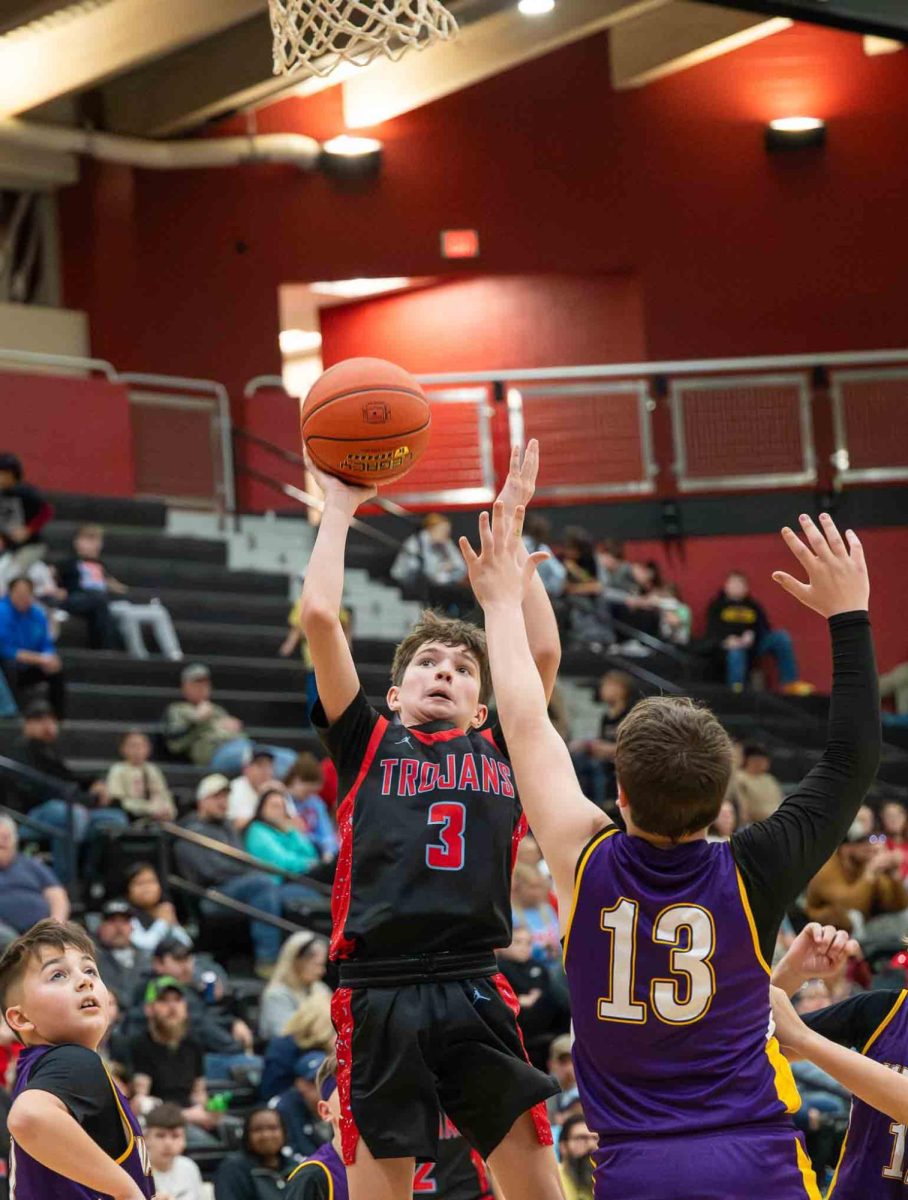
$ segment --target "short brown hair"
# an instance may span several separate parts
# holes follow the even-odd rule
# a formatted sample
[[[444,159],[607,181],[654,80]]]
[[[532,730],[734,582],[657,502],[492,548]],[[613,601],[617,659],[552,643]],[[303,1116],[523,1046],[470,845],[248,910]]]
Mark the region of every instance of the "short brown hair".
[[[471,622],[443,616],[431,610],[424,610],[411,631],[396,647],[391,669],[391,679],[394,686],[400,686],[407,668],[422,646],[428,643],[435,642],[449,647],[462,646],[476,658],[480,671],[480,702],[486,703],[491,695],[492,685],[485,634],[483,630]]]
[[[323,778],[321,765],[315,755],[310,751],[303,751],[297,757],[293,765],[283,781],[288,787],[296,780],[303,782],[320,784]]]
[[[10,990],[21,978],[40,950],[45,947],[63,951],[72,947],[95,960],[96,954],[94,944],[83,928],[71,922],[60,922],[50,918],[41,921],[10,943],[0,958],[0,1013],[5,1013]]]
[[[182,1109],[176,1103],[163,1103],[158,1105],[145,1117],[145,1124],[147,1129],[157,1128],[167,1130],[174,1130],[179,1129],[186,1130],[187,1122]]]
[[[730,738],[713,713],[686,697],[653,697],[640,701],[622,722],[617,735],[615,761],[617,776],[627,800],[633,821],[642,831],[676,840],[710,826],[719,811],[732,772],[732,748]]]
[[[96,523],[86,523],[77,527],[75,537],[86,536],[96,536],[104,538],[104,527]]]

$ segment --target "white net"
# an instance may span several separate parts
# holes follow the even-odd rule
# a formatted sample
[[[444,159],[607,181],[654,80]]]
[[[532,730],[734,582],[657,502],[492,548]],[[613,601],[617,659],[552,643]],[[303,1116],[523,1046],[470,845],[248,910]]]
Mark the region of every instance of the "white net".
[[[411,48],[423,49],[437,41],[451,39],[457,35],[457,22],[439,0],[270,0],[271,22],[274,35],[274,74],[284,74],[303,68],[310,73],[326,76],[343,61],[363,67],[381,54],[395,60]]]

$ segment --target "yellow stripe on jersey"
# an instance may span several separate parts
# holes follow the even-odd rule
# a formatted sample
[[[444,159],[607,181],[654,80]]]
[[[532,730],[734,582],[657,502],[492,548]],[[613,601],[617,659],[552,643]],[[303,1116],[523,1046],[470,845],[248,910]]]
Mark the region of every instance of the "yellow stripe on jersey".
[[[590,842],[580,858],[576,871],[571,905],[565,927],[563,939],[563,963],[566,967],[570,933],[577,905],[584,872],[587,864],[593,852],[603,841],[620,831],[613,824]]]
[[[908,991],[903,990],[885,1017],[869,1038],[860,1052],[865,1055],[891,1022],[905,1001],[908,996]],[[850,1121],[843,1141],[839,1157],[827,1196],[827,1200],[832,1197],[838,1181],[839,1172],[845,1158],[850,1130]]]
[[[328,1182],[328,1200],[334,1200],[334,1184],[332,1175],[326,1165],[319,1160],[307,1160],[299,1165],[288,1177],[288,1182],[292,1181],[306,1167],[320,1167],[324,1172]]]
[[[805,1189],[805,1196],[810,1200],[822,1200],[812,1164],[803,1147],[799,1138],[795,1138],[797,1161],[802,1177]]]
[[[135,1136],[131,1124],[128,1119],[123,1108],[120,1094],[109,1072],[106,1067],[104,1069],[111,1087],[122,1123],[128,1140],[126,1150],[115,1160],[117,1164],[122,1164],[131,1154],[135,1144]]]
[[[762,953],[758,934],[744,883],[740,871],[736,866],[735,871],[742,905],[751,934],[755,953],[758,961],[764,969],[769,977],[771,970]]]

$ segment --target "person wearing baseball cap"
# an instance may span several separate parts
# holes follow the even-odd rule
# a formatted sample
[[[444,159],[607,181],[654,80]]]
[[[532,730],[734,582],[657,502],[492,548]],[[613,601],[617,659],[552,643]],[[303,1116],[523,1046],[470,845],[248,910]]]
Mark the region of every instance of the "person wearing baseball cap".
[[[241,774],[231,782],[228,806],[228,815],[239,832],[243,832],[254,817],[258,807],[260,795],[267,784],[275,780],[275,757],[273,749],[269,746],[256,744],[249,747],[245,755]]]
[[[326,1058],[325,1052],[317,1049],[310,1049],[300,1054],[294,1065],[294,1084],[280,1096],[275,1106],[282,1116],[288,1138],[288,1143],[296,1153],[306,1156],[311,1155],[321,1144],[322,1140],[317,1131],[319,1094],[315,1081],[319,1069]]]
[[[243,733],[243,722],[212,701],[212,682],[209,668],[203,663],[190,663],[180,672],[182,699],[169,704],[163,719],[164,738],[171,753],[200,767],[231,776],[238,773],[252,750],[252,741]],[[271,746],[267,748],[274,756],[276,774],[283,778],[295,761],[295,752],[286,748]]]

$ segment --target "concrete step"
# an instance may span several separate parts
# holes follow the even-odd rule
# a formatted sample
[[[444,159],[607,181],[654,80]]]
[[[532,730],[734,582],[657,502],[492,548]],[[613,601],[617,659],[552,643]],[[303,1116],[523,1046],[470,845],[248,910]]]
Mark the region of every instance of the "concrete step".
[[[128,558],[173,560],[186,559],[192,562],[209,562],[226,566],[226,545],[220,541],[191,537],[177,537],[141,525],[105,525],[104,558]],[[73,539],[78,528],[87,522],[54,520],[46,528],[44,538],[55,561],[65,558],[73,552]]]

